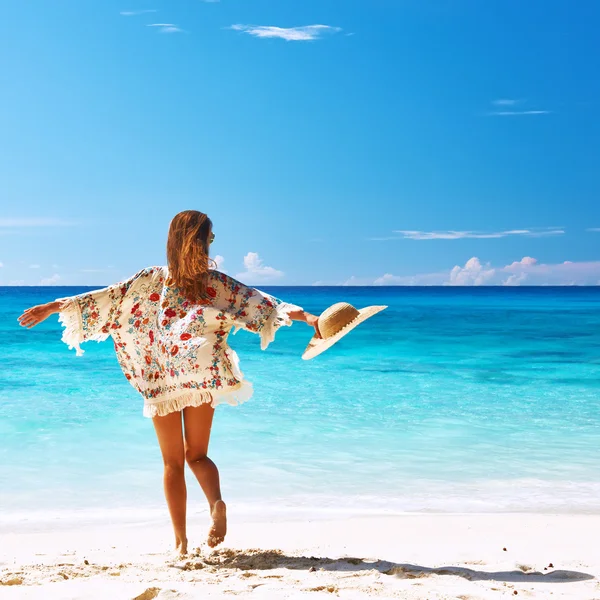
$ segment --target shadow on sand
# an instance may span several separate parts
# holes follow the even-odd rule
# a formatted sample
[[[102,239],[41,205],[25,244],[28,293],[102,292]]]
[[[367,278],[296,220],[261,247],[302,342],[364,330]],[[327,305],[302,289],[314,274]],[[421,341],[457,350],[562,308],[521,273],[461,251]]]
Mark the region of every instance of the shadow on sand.
[[[490,572],[463,567],[449,566],[434,568],[410,564],[395,563],[383,560],[374,560],[351,557],[344,557],[336,559],[323,557],[288,555],[278,550],[243,550],[221,549],[204,556],[198,551],[187,560],[177,567],[183,570],[207,569],[211,570],[228,569],[253,570],[268,570],[282,568],[294,570],[355,572],[375,570],[383,574],[404,579],[426,578],[433,575],[442,576],[458,576],[470,581],[494,581],[520,583],[565,583],[585,581],[596,579],[593,575],[576,571],[556,570],[541,572],[530,569],[525,566],[513,571]]]

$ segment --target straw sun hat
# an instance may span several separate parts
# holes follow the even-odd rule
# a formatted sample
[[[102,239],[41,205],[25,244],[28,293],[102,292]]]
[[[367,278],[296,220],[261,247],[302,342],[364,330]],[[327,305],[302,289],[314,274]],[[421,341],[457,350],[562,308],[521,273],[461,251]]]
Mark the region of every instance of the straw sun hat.
[[[318,327],[321,337],[313,336],[302,356],[304,360],[312,359],[330,347],[358,325],[370,317],[387,308],[387,306],[371,306],[361,309],[357,309],[349,303],[341,302],[331,306],[322,313],[318,319]]]

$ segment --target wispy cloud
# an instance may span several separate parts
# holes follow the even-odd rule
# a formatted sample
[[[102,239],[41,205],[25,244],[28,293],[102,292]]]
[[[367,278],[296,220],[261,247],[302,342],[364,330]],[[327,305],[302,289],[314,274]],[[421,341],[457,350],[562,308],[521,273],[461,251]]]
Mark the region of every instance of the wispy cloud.
[[[561,235],[565,234],[565,230],[557,228],[551,228],[543,230],[535,230],[531,231],[526,235],[529,237],[543,237]]]
[[[75,222],[65,220],[56,218],[51,218],[26,217],[22,218],[0,218],[0,227],[6,228],[29,227],[51,227],[72,226],[76,224]]]
[[[503,98],[505,99],[498,99],[493,101],[492,104],[496,106],[513,106],[518,104],[522,101],[521,100],[511,99]]]
[[[489,116],[526,116],[545,115],[552,114],[553,111],[549,110],[534,108],[534,109],[522,107],[521,106],[526,104],[526,100],[504,98],[493,100],[491,103],[494,108],[486,114]]]
[[[393,237],[371,238],[372,241],[382,241],[402,239],[419,240],[447,240],[470,239],[496,239],[514,236],[537,237],[541,237],[561,235],[565,233],[564,229],[556,228],[541,228],[539,229],[522,229],[508,230],[496,232],[470,231],[458,231],[454,230],[440,231],[397,230],[392,233],[397,234]]]
[[[150,13],[154,13],[159,12],[155,9],[146,9],[142,10],[131,10],[121,11],[119,14],[122,16],[137,16]]]
[[[155,23],[153,24],[148,24],[147,27],[153,27],[157,28],[160,33],[172,34],[173,33],[182,33],[185,31],[177,26],[177,25],[169,23]]]
[[[586,231],[591,232],[600,232],[600,228],[590,228],[586,229]]]
[[[40,267],[40,265],[38,264],[33,264],[29,265],[29,268],[32,269],[39,269]]]
[[[272,26],[257,26],[251,25],[235,24],[230,27],[230,29],[243,32],[259,38],[279,38],[288,41],[310,41],[319,39],[326,35],[334,34],[340,32],[342,28],[319,24],[300,27],[285,28]]]
[[[236,278],[246,283],[254,284],[255,283],[261,283],[278,279],[284,276],[284,273],[272,267],[264,265],[262,260],[256,252],[249,252],[243,259],[245,271],[236,275]]]
[[[552,114],[552,111],[546,110],[527,110],[523,111],[495,111],[488,113],[491,116],[517,116],[540,115],[545,115]]]

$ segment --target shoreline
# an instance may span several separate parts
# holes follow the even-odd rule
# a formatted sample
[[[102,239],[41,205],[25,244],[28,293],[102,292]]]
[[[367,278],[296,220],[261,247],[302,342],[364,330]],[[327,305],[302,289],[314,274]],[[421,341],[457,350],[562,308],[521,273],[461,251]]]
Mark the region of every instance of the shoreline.
[[[303,509],[298,507],[254,504],[241,506],[233,502],[227,502],[229,519],[244,524],[323,522],[342,520],[424,518],[470,518],[493,517],[533,518],[540,517],[600,517],[600,509],[568,508],[557,510],[541,509],[460,511],[421,510],[405,511],[382,508],[342,508],[324,507]],[[3,512],[0,516],[0,536],[33,533],[43,534],[52,532],[56,533],[73,530],[93,530],[97,527],[119,527],[154,526],[161,527],[170,524],[166,503],[163,507],[149,507],[138,509],[130,507],[113,507],[105,509],[67,509],[44,511]],[[196,521],[208,518],[208,508],[188,507],[188,521]]]
[[[276,522],[265,515],[262,521],[250,521],[233,514],[225,544],[214,553],[201,544],[208,529],[208,514],[192,514],[189,520],[190,548],[200,550],[184,560],[173,560],[171,553],[172,536],[169,524],[130,523],[39,532],[0,533],[0,588],[3,598],[137,598],[150,599],[222,597],[231,594],[243,597],[292,598],[310,592],[317,598],[338,595],[348,598],[375,597],[382,598],[500,598],[509,595],[591,599],[600,597],[600,556],[595,545],[600,533],[600,515],[556,514],[492,514],[372,516]]]

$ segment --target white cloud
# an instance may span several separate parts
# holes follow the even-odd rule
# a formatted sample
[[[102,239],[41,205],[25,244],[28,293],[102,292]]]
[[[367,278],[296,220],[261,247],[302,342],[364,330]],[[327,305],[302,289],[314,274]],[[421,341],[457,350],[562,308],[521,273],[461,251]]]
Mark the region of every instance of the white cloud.
[[[560,229],[546,229],[548,230],[543,230],[531,231],[528,235],[528,237],[543,237],[559,235],[564,235],[566,230]]]
[[[52,286],[59,285],[59,283],[61,279],[60,275],[56,274],[55,274],[50,277],[41,279],[39,286]]]
[[[515,262],[503,268],[503,273],[510,273],[514,275],[523,276],[522,281],[526,279],[528,285],[595,285],[600,273],[600,261],[590,261],[580,262],[566,261],[555,264],[545,264],[529,257],[527,257],[518,262]]]
[[[600,232],[600,228],[589,228],[585,231],[592,232]]]
[[[0,262],[0,268],[2,268],[4,266],[2,262]]]
[[[494,109],[487,113],[490,116],[531,116],[552,114],[553,111],[547,110],[521,108],[521,105],[526,104],[526,101],[521,99],[514,99],[505,98],[494,100],[491,103]]]
[[[147,27],[155,27],[159,28],[159,33],[181,33],[185,31],[177,26],[178,25],[167,23],[155,23],[153,24],[148,24]]]
[[[29,265],[29,268],[32,269],[39,269],[40,267],[40,265],[38,264],[33,264]]]
[[[546,110],[525,110],[521,111],[493,111],[488,113],[489,116],[520,116],[541,115],[545,115],[552,114],[552,111]]]
[[[388,273],[387,273],[382,276],[374,280],[374,285],[402,285],[406,277],[398,276]]]
[[[41,227],[64,226],[71,226],[76,224],[73,222],[55,218],[37,218],[35,217],[31,218],[25,217],[27,218],[0,218],[0,227]]]
[[[341,28],[324,25],[314,25],[299,27],[286,28],[271,26],[257,26],[251,25],[235,24],[230,27],[230,29],[243,32],[259,38],[279,38],[288,41],[310,41],[318,39],[325,35],[341,32]]]
[[[503,98],[505,99],[498,99],[493,101],[492,104],[496,106],[513,106],[518,104],[521,102],[520,100]]]
[[[225,260],[223,256],[221,255],[216,255],[213,260],[216,264],[217,270],[223,272],[223,268]]]
[[[150,13],[155,13],[158,11],[155,9],[147,9],[143,10],[133,10],[121,11],[119,14],[122,16],[137,16]]]
[[[468,239],[477,239],[498,238],[505,237],[505,232],[495,233],[488,233],[469,231],[437,231],[433,232],[409,230],[399,230],[393,232],[401,235],[404,239],[421,240],[445,240]]]
[[[477,257],[473,257],[466,263],[464,267],[456,266],[451,270],[449,279],[446,283],[453,286],[479,286],[487,283],[495,276],[495,271],[489,264],[482,265]]]
[[[26,285],[24,280],[12,280],[8,282],[8,286],[24,286]]]
[[[600,274],[600,261],[576,262],[568,261],[552,264],[545,264],[532,257],[525,257],[520,260],[504,266],[494,267],[488,263],[483,265],[477,257],[473,257],[466,263],[464,267],[456,266],[449,271],[408,276],[397,276],[388,273],[376,279],[372,284],[377,285],[445,285],[464,286],[499,285],[515,286],[520,285],[596,285]]]
[[[236,275],[235,277],[243,282],[252,284],[266,282],[283,277],[284,273],[272,267],[263,265],[263,260],[259,257],[258,253],[253,252],[249,252],[243,259],[245,271]]]
[[[469,239],[496,239],[513,236],[538,237],[561,235],[565,233],[564,229],[556,228],[547,228],[543,229],[532,229],[510,230],[495,232],[467,231],[457,231],[453,230],[445,231],[396,230],[392,233],[401,235],[400,239],[396,237],[380,238],[370,238],[373,240],[380,241],[398,239],[425,240],[446,240]]]
[[[351,286],[364,285],[356,276],[352,275],[350,278],[345,281],[342,285],[345,286]]]
[[[504,286],[518,286],[524,283],[527,279],[527,273],[521,273],[519,274],[514,274],[509,276],[503,283]]]
[[[537,264],[538,260],[534,258],[530,257],[523,257],[520,261],[516,261],[511,264],[503,268],[506,270],[517,270],[524,267],[530,267]]]

